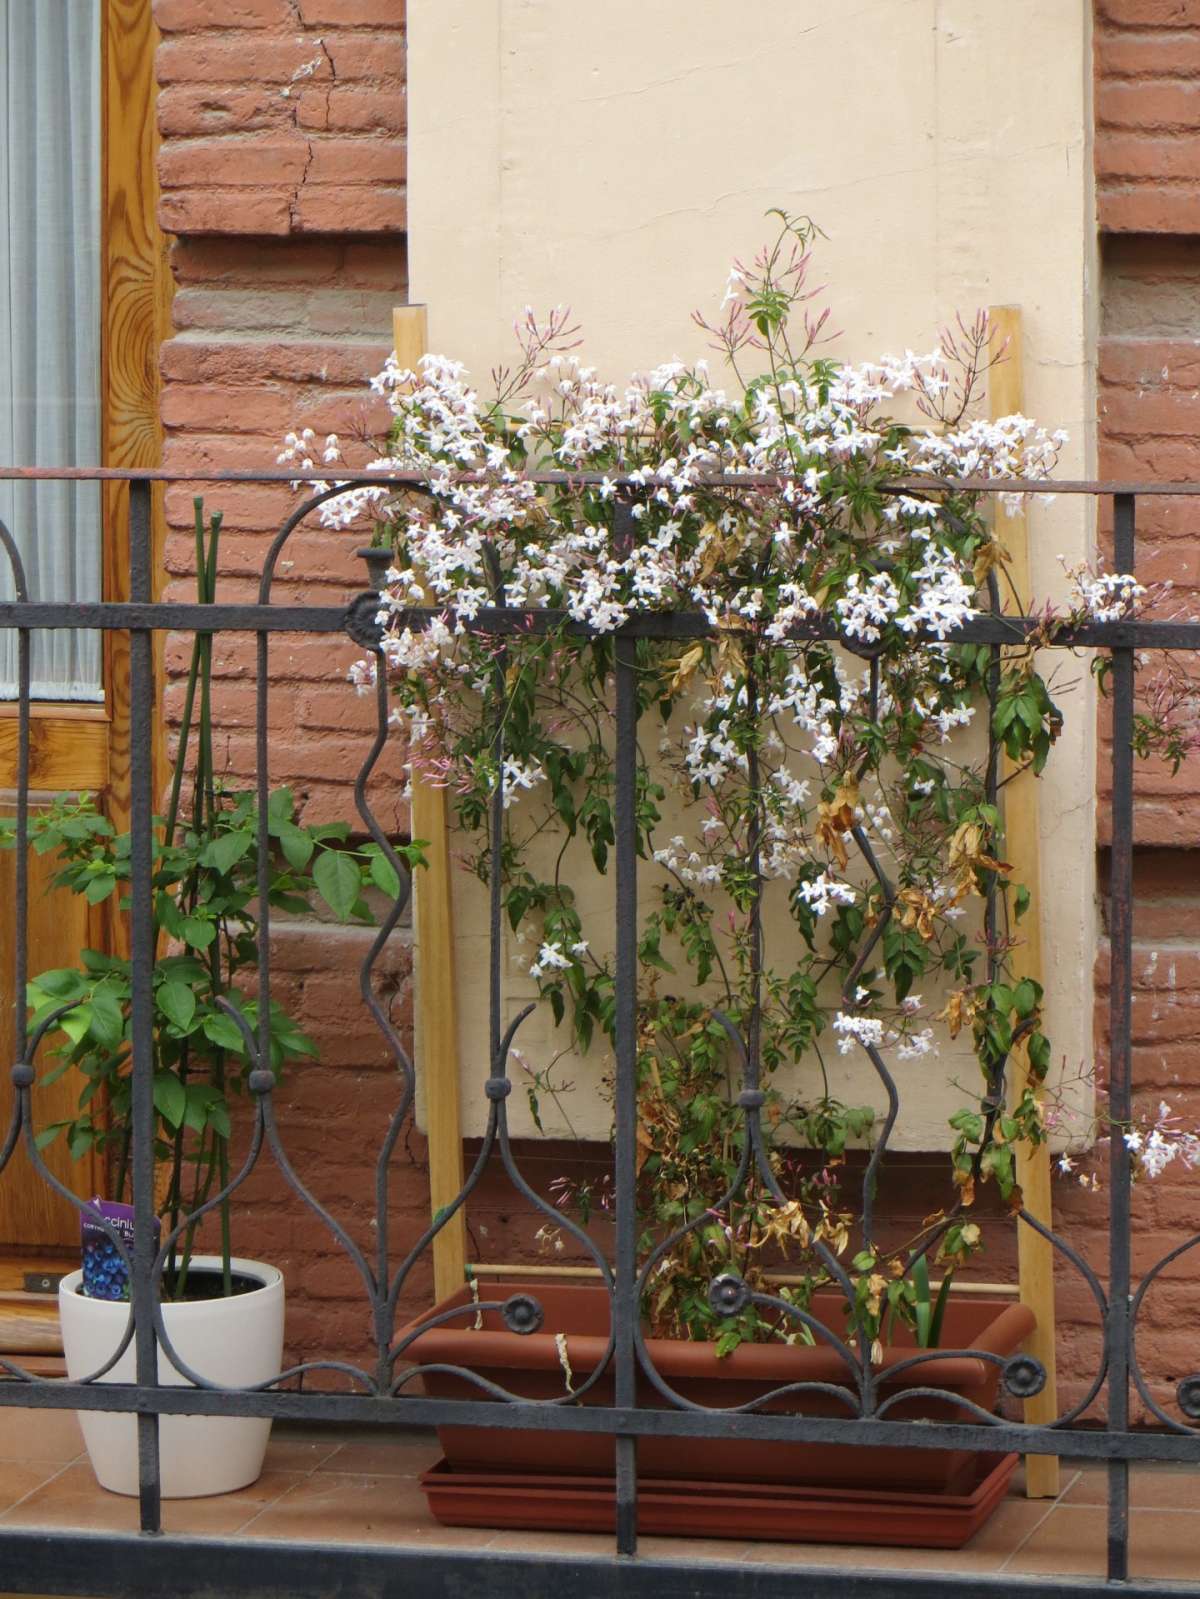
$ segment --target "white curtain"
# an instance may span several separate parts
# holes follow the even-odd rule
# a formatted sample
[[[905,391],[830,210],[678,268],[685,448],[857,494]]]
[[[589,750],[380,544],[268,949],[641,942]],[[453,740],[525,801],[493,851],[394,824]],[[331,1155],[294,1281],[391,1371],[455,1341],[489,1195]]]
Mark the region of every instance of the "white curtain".
[[[100,0],[0,0],[0,352],[0,465],[95,466],[100,461]],[[0,515],[20,546],[32,599],[95,600],[101,595],[100,495],[96,484],[0,482]],[[44,631],[33,635],[32,670],[34,696],[54,700],[102,700],[100,641],[96,632]],[[0,699],[15,696],[16,635],[5,629],[0,632]],[[14,597],[8,562],[0,553],[0,599]]]

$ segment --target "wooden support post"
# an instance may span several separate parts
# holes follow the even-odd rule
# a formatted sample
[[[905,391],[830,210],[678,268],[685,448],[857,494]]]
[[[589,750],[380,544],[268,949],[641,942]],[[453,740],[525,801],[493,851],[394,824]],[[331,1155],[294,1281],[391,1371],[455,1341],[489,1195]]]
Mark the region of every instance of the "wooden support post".
[[[454,936],[446,791],[413,778],[411,806],[411,836],[424,841],[428,866],[414,873],[414,909],[417,974],[415,1009],[428,1141],[431,1214],[435,1216],[456,1199],[464,1183],[454,965]],[[432,1247],[435,1295],[439,1301],[463,1286],[466,1262],[465,1214],[460,1209],[435,1237]],[[427,349],[426,307],[410,304],[393,310],[394,347],[401,367],[415,369]]]
[[[1028,886],[1033,897],[1031,908],[1018,927],[1019,940],[1010,959],[1014,976],[1041,982],[1043,973],[1037,778],[1029,770],[1013,776],[1013,765],[1005,755],[1003,797],[1006,835],[1005,858],[1012,864],[1014,881]],[[1027,1352],[1040,1360],[1048,1377],[1043,1392],[1024,1402],[1024,1418],[1030,1424],[1049,1424],[1057,1415],[1055,1332],[1054,1250],[1050,1242],[1018,1222],[1020,1298],[1037,1316],[1037,1327],[1026,1343]],[[997,307],[990,310],[996,344],[1008,343],[1004,360],[990,371],[989,410],[993,419],[1024,410],[1020,310],[1015,307]],[[1017,1175],[1028,1214],[1049,1227],[1052,1215],[1050,1150],[1045,1143],[1034,1149],[1020,1143],[1017,1152]],[[998,533],[1009,552],[1008,576],[1023,606],[1031,601],[1028,523],[1023,510],[1011,518],[998,510]],[[1057,1497],[1059,1490],[1059,1461],[1055,1456],[1026,1457],[1026,1493],[1029,1498]],[[1018,1097],[1026,1086],[1028,1062],[1013,1059],[1011,1093]]]

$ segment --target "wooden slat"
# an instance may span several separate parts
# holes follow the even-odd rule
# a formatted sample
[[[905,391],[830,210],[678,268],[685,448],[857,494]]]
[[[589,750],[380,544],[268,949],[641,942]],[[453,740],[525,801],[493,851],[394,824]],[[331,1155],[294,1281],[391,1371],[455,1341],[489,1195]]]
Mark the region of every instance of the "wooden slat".
[[[428,1143],[431,1215],[435,1215],[455,1201],[464,1183],[454,961],[454,937],[449,836],[445,790],[413,780],[410,824],[412,837],[426,841],[427,868],[417,871],[414,881],[414,921],[418,974],[415,998]],[[456,1291],[464,1282],[466,1255],[465,1216],[461,1208],[438,1233],[433,1242],[434,1287],[438,1301]],[[393,310],[393,342],[400,366],[414,369],[427,349],[426,307],[404,306]]]
[[[102,707],[73,707],[66,705],[35,705],[30,723],[30,789],[43,792],[84,791],[99,795],[107,788],[109,777],[109,722]],[[0,711],[0,789],[15,789],[17,778],[17,747],[18,725],[14,707],[6,705]]]
[[[55,1296],[46,1296],[0,1292],[0,1353],[9,1354],[25,1353],[62,1354],[63,1347],[57,1302]]]
[[[155,53],[159,35],[145,0],[108,0],[103,9],[103,192],[102,461],[108,467],[155,467],[161,464],[163,436],[159,408],[159,348],[170,329],[172,279],[167,260],[167,241],[157,224],[157,149]],[[106,692],[112,717],[110,817],[120,831],[128,826],[129,744],[128,637],[113,630],[104,634]],[[105,599],[128,600],[128,484],[106,483],[103,487],[104,530],[103,581]],[[160,493],[155,493],[155,593],[159,590],[164,532]],[[166,771],[160,723],[155,732],[156,777],[160,788]],[[161,635],[155,645],[161,666]]]
[[[1030,887],[1033,905],[1018,927],[1020,941],[1010,955],[1014,977],[1043,981],[1038,780],[1029,770],[1013,777],[1013,765],[1005,755],[1003,765],[1005,827],[1007,860],[1013,865],[1012,880]],[[1055,1346],[1054,1252],[1052,1245],[1031,1228],[1017,1224],[1021,1299],[1037,1316],[1037,1329],[1026,1342],[1026,1350],[1040,1361],[1048,1374],[1044,1390],[1024,1404],[1025,1420],[1032,1424],[1048,1424],[1058,1415]],[[992,418],[1023,411],[1023,385],[1021,315],[1018,307],[996,307],[990,313],[998,344],[1007,341],[1006,359],[990,372],[989,405]],[[1044,1143],[1033,1150],[1023,1143],[1017,1148],[1017,1173],[1027,1213],[1048,1227],[1052,1220],[1050,1148]],[[1002,516],[997,530],[1009,553],[1008,576],[1023,606],[1031,600],[1028,524],[1023,511],[1012,517]],[[1057,1497],[1060,1483],[1059,1461],[1055,1457],[1039,1455],[1026,1457],[1026,1493],[1031,1498]],[[1012,1094],[1019,1096],[1026,1086],[1028,1062],[1021,1053],[1013,1062]]]
[[[51,884],[58,867],[53,854],[41,856],[29,850],[29,908],[28,971],[31,977],[50,969],[78,965],[80,948],[97,945],[97,915],[82,896]],[[0,1180],[0,1247],[17,1246],[22,1250],[78,1249],[80,1224],[78,1212],[31,1168],[23,1148],[17,1150]],[[16,926],[12,908],[15,899],[16,855],[12,849],[0,851],[0,903],[6,910],[0,917],[0,978],[7,1002],[0,1007],[0,1061],[15,1061],[15,998],[12,994]],[[50,1084],[39,1083],[32,1096],[36,1128],[75,1118],[83,1076],[74,1068]],[[73,1161],[61,1137],[41,1153],[48,1168],[71,1191],[84,1200],[97,1193],[98,1163],[89,1157]],[[8,1070],[0,1071],[0,1126],[9,1127],[14,1092]],[[4,1265],[6,1287],[8,1270],[38,1269],[19,1257]],[[0,814],[12,812],[11,796],[0,796]],[[51,1065],[44,1047],[39,1053],[39,1066]]]
[[[69,1253],[29,1255],[6,1255],[0,1259],[0,1295],[23,1290],[26,1274],[32,1274],[58,1277],[79,1267],[79,1252],[77,1248]]]

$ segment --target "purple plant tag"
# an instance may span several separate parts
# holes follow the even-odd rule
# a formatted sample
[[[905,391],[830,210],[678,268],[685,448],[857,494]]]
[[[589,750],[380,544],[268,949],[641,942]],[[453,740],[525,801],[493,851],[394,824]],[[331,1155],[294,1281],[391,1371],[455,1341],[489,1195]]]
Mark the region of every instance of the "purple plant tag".
[[[133,1206],[94,1198],[82,1216],[81,1231],[82,1261],[82,1292],[85,1297],[114,1301],[128,1301],[130,1297],[129,1274],[125,1263],[112,1239],[94,1217],[104,1218],[119,1237],[131,1257],[134,1241],[134,1211]],[[156,1239],[159,1232],[159,1220],[155,1218]]]

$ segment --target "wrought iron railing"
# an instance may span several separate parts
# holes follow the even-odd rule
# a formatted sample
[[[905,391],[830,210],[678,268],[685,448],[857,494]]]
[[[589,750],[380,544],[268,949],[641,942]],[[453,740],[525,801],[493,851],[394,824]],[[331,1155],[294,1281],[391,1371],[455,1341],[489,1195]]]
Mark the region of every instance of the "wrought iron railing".
[[[1086,1281],[1103,1325],[1103,1351],[1086,1396],[1047,1425],[1019,1424],[957,1401],[962,1420],[914,1422],[892,1418],[865,1355],[847,1350],[851,1414],[797,1416],[754,1406],[719,1412],[680,1398],[652,1368],[638,1322],[642,1276],[637,1247],[637,1039],[636,639],[703,637],[710,627],[702,614],[645,614],[617,632],[615,648],[615,1243],[610,1260],[588,1243],[611,1293],[611,1404],[519,1399],[463,1369],[475,1398],[433,1398],[406,1391],[402,1367],[410,1339],[396,1337],[399,1293],[448,1216],[443,1211],[419,1237],[396,1242],[389,1232],[388,1165],[416,1092],[415,1070],[371,985],[372,967],[405,909],[408,873],[368,804],[368,781],[389,735],[386,672],[377,672],[377,727],[354,790],[361,824],[389,858],[406,886],[380,927],[364,966],[363,992],[401,1073],[395,1114],[380,1141],[373,1259],[304,1186],[273,1108],[274,1074],[261,1063],[247,1079],[256,1103],[248,1152],[228,1191],[235,1192],[258,1160],[274,1159],[297,1199],[315,1212],[359,1271],[374,1328],[374,1366],[314,1361],[257,1390],[220,1390],[182,1365],[170,1345],[157,1293],[166,1255],[156,1244],[152,1048],[155,933],[152,899],[155,632],[250,633],[257,639],[261,1035],[246,1041],[269,1060],[268,707],[271,641],[277,634],[346,634],[378,655],[377,600],[369,590],[338,606],[277,603],[275,577],[288,540],[325,494],[311,498],[288,517],[267,551],[256,603],[164,604],[154,600],[151,498],[155,484],[182,477],[165,473],[45,471],[22,475],[103,477],[129,480],[129,600],[87,604],[29,600],[16,541],[0,527],[18,598],[0,606],[0,624],[19,638],[18,746],[14,966],[3,978],[17,1038],[12,1123],[0,1132],[0,1175],[20,1145],[43,1181],[83,1209],[47,1166],[35,1139],[39,1046],[54,1018],[31,1031],[26,1022],[31,631],[42,628],[97,628],[128,633],[131,766],[132,1184],[137,1220],[131,1257],[132,1295],[125,1342],[137,1351],[133,1385],[38,1378],[13,1358],[0,1359],[2,1406],[132,1412],[138,1422],[141,1533],[124,1536],[0,1529],[0,1589],[61,1593],[385,1594],[436,1583],[474,1593],[500,1585],[547,1593],[569,1580],[582,1593],[755,1593],[778,1587],[779,1571],[637,1559],[638,1440],[665,1436],[947,1450],[1016,1451],[1108,1463],[1108,1578],[1128,1593],[1154,1590],[1128,1581],[1129,1465],[1140,1460],[1200,1464],[1200,1374],[1178,1384],[1179,1421],[1158,1404],[1135,1358],[1138,1314],[1149,1284],[1200,1237],[1191,1235],[1134,1283],[1131,1268],[1131,1157],[1121,1137],[1110,1140],[1108,1282],[1103,1284],[1070,1242],[1023,1216]],[[336,1425],[502,1427],[600,1435],[615,1440],[616,1539],[613,1557],[578,1559],[444,1549],[378,1549],[185,1539],[161,1534],[158,1419],[180,1414],[291,1419]],[[1200,650],[1200,623],[1123,621],[1057,630],[1046,645],[1108,652],[1112,706],[1110,1111],[1115,1127],[1129,1122],[1133,1084],[1131,1047],[1134,667],[1138,649]],[[498,859],[491,874],[491,1062],[487,1135],[459,1206],[491,1157],[533,1204],[549,1208],[526,1182],[506,1134],[507,1050],[500,1010],[501,913]],[[1134,573],[1136,498],[1200,492],[1183,486],[1058,483],[1056,493],[1112,498],[1115,571]],[[895,1593],[941,1587],[958,1578],[828,1570],[809,1574],[820,1592]],[[954,636],[999,648],[1033,632],[1036,619],[980,614]],[[483,609],[472,626],[499,637],[561,622],[547,612]],[[743,1087],[749,1161],[760,1159],[757,1063],[750,1052]],[[535,1285],[521,1300],[470,1305],[501,1314],[518,1332],[539,1322]],[[1025,1355],[1003,1367],[1009,1391],[1020,1396],[1038,1385],[1037,1364]],[[295,481],[296,473],[228,473],[186,477],[192,484]],[[163,1386],[157,1378],[159,1345],[195,1386]],[[1159,1428],[1131,1426],[1131,1396],[1136,1392]],[[356,1392],[323,1390],[320,1372],[353,1376]],[[1103,1426],[1079,1424],[1098,1394],[1108,1398]],[[715,1283],[716,1300],[741,1301],[739,1286]],[[659,1391],[654,1407],[638,1401],[647,1378]],[[817,618],[811,635],[837,637],[833,622]],[[1048,1580],[1023,1585],[1040,1593],[1069,1586]],[[955,487],[996,493],[997,483],[959,483]],[[807,1581],[800,1547],[792,1580]],[[420,488],[412,478],[388,477],[397,487]],[[865,1177],[868,1196],[883,1140]]]

